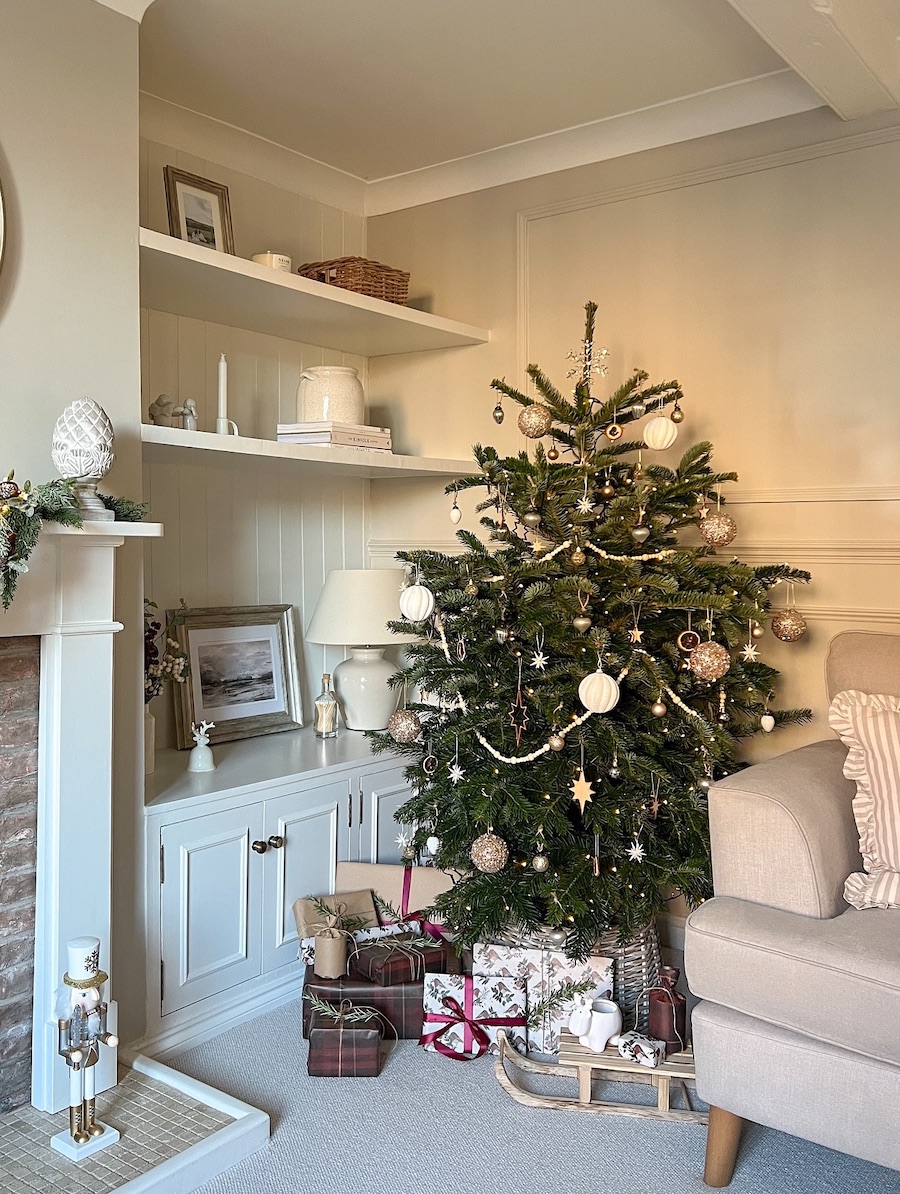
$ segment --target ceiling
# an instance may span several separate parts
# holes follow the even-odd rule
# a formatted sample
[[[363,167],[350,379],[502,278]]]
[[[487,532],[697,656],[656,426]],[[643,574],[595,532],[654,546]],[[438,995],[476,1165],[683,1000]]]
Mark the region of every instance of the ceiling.
[[[663,125],[671,109],[694,114],[676,140],[710,131],[695,114],[716,103],[733,127],[829,103],[843,117],[896,107],[900,92],[896,34],[900,31],[900,0],[867,0],[865,15],[825,0],[331,0],[153,0],[143,17],[140,33],[141,90],[245,130],[369,183],[520,151],[536,141],[542,152],[560,138],[584,142],[585,130],[602,130],[649,111]],[[560,168],[565,160],[543,152],[519,168],[519,175]],[[100,0],[120,9],[125,0]]]

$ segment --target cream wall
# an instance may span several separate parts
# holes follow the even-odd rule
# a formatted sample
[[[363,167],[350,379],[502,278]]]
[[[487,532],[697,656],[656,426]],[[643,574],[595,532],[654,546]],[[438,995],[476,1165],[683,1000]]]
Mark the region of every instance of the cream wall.
[[[752,562],[787,559],[814,572],[813,585],[796,597],[810,624],[808,637],[791,647],[766,636],[764,657],[784,671],[779,703],[815,706],[815,724],[755,740],[749,751],[755,757],[827,735],[822,665],[827,640],[842,628],[900,630],[897,539],[900,528],[900,402],[900,345],[893,326],[900,297],[900,251],[895,229],[895,199],[900,181],[900,130],[876,121],[848,125],[822,111],[371,219],[368,233],[369,255],[412,271],[411,293],[447,314],[492,328],[492,342],[484,347],[371,363],[372,384],[382,389],[403,450],[461,455],[475,439],[515,452],[524,445],[512,415],[497,429],[491,417],[493,376],[524,385],[526,363],[534,360],[564,386],[568,352],[581,339],[584,301],[599,302],[598,341],[611,349],[609,388],[639,365],[657,379],[677,377],[687,393],[680,445],[707,437],[714,442],[718,464],[741,475],[731,495],[740,529],[734,552]],[[406,491],[383,489],[372,511],[372,536],[379,545],[450,540],[449,500],[424,482],[411,512]]]
[[[111,416],[116,432],[116,462],[103,487],[108,491],[140,500],[140,388],[137,237],[138,191],[137,23],[90,0],[6,0],[0,7],[0,178],[7,210],[7,250],[0,276],[0,402],[2,412],[3,474],[13,466],[17,477],[43,483],[56,475],[50,459],[50,441],[56,417],[70,401],[84,395],[97,399]],[[113,830],[115,834],[112,975],[127,1027],[130,1010],[143,1005],[143,967],[133,882],[140,784],[137,744],[140,723],[141,547],[128,542],[117,551],[117,616],[126,628],[115,637],[116,705]],[[29,575],[22,578],[16,602],[28,602]],[[84,676],[86,700],[93,678]]]

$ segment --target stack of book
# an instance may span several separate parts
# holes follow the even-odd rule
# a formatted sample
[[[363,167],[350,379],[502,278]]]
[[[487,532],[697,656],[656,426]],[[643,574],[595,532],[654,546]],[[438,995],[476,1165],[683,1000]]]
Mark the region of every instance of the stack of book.
[[[277,424],[277,442],[307,445],[331,445],[391,452],[391,431],[387,428],[328,421]]]

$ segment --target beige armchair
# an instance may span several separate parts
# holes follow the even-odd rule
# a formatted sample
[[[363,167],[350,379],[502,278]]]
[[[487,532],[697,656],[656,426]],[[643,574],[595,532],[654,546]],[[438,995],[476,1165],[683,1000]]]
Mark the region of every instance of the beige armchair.
[[[846,747],[834,740],[815,743],[737,773],[715,784],[709,794],[715,896],[688,917],[684,965],[691,991],[703,1001],[694,1009],[693,1030],[698,1094],[711,1105],[704,1181],[715,1188],[730,1184],[745,1118],[894,1169],[900,1164],[900,909],[851,909],[842,896],[845,878],[862,867],[852,805],[856,785],[842,776]],[[900,636],[850,632],[833,639],[825,662],[828,696],[852,687],[869,693],[900,694]]]

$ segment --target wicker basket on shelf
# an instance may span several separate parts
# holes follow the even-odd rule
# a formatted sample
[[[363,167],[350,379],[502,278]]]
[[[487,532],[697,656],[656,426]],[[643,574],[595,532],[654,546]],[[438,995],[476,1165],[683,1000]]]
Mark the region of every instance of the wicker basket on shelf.
[[[361,257],[349,256],[325,261],[308,263],[300,266],[297,271],[300,276],[375,298],[402,305],[406,304],[408,297],[409,273]]]

